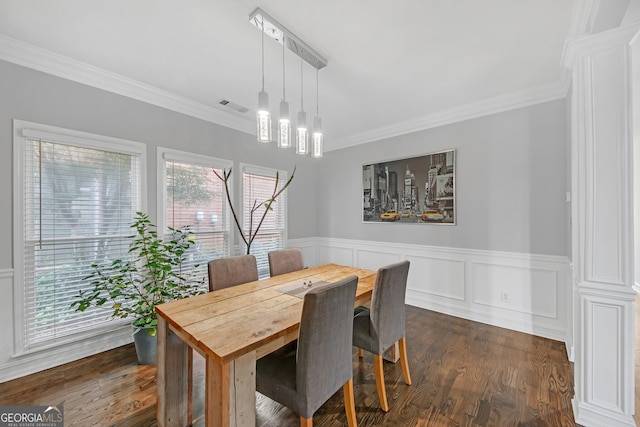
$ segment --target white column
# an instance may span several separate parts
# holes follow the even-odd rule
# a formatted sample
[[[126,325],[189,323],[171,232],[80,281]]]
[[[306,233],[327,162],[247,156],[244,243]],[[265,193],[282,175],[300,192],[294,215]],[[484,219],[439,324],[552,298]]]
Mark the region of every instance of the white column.
[[[577,423],[587,426],[634,426],[634,349],[633,224],[631,82],[631,40],[640,29],[640,22],[633,22],[617,29],[573,40],[568,43],[564,63],[573,73],[571,106],[572,112],[572,253],[574,286],[575,382],[574,413]]]

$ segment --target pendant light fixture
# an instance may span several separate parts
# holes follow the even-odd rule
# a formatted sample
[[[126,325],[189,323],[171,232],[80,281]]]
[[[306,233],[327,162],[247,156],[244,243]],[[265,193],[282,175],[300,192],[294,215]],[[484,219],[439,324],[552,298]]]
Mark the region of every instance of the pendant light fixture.
[[[264,18],[261,19],[262,38],[261,42],[262,58],[262,89],[259,93],[258,98],[257,123],[257,140],[260,142],[266,143],[270,142],[272,138],[271,117],[269,110],[269,103],[268,94],[264,89]]]
[[[318,91],[319,84],[318,73],[319,71],[316,65],[316,115],[313,119],[312,143],[311,152],[311,156],[315,158],[319,158],[323,157],[323,141],[322,124],[322,120],[319,114],[319,99],[319,89]]]
[[[283,95],[280,104],[280,115],[278,125],[278,136],[277,145],[281,148],[291,148],[291,124],[289,116],[289,106],[285,96],[285,38],[283,34],[282,41],[283,54],[282,58],[283,72]]]
[[[298,120],[296,134],[296,153],[302,155],[307,155],[309,152],[309,146],[308,141],[309,139],[307,126],[306,115],[303,104],[303,62],[301,57],[300,67],[301,71],[301,88],[300,92],[301,98],[301,109],[298,115]]]
[[[318,158],[323,156],[323,145],[322,120],[319,115],[318,103],[318,70],[327,65],[327,60],[319,54],[302,40],[276,20],[261,9],[257,8],[249,15],[250,23],[262,31],[262,89],[259,93],[259,104],[257,120],[258,141],[267,142],[271,141],[271,121],[268,104],[268,96],[264,89],[264,33],[283,45],[283,95],[280,104],[280,115],[277,126],[277,146],[283,148],[290,147],[295,142],[297,154],[306,155],[310,153],[314,157]],[[289,105],[285,97],[285,58],[284,54],[285,46],[301,58],[301,107],[299,112],[295,135],[293,135],[292,123],[289,114]],[[310,139],[306,115],[303,105],[303,61],[307,62],[316,69],[316,115],[313,119],[313,135]]]

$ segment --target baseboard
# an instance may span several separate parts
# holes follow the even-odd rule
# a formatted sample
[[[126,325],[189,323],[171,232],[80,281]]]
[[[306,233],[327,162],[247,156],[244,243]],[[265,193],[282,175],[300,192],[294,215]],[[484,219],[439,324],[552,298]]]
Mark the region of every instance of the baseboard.
[[[578,404],[573,398],[574,416],[576,424],[584,426],[595,427],[635,427],[636,424],[631,414],[627,415],[605,410],[603,408],[583,403]]]
[[[107,333],[105,333],[84,340],[31,353],[12,357],[0,365],[0,383],[8,381],[41,371],[90,356],[133,342],[132,335],[133,330],[130,325],[125,325]]]

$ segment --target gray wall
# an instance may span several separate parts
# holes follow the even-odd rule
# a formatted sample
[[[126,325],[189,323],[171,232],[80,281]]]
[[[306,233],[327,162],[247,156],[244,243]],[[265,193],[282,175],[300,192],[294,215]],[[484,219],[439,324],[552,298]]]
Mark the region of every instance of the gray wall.
[[[317,236],[315,196],[318,160],[297,156],[293,150],[282,151],[276,148],[274,144],[260,144],[250,135],[151,105],[9,63],[0,60],[0,143],[6,154],[0,157],[0,193],[4,202],[0,208],[0,268],[11,268],[13,264],[12,255],[12,119],[18,119],[141,142],[147,145],[148,190],[147,195],[148,210],[155,221],[157,185],[156,166],[156,147],[160,146],[233,160],[236,168],[240,162],[292,171],[297,164],[296,176],[289,192],[289,218],[288,239]]]
[[[319,176],[318,206],[319,236],[328,237],[472,249],[551,255],[567,255],[568,218],[565,198],[567,174],[567,125],[565,100],[559,100],[475,119],[327,153],[322,165],[324,173]],[[362,165],[372,163],[422,155],[449,149],[456,149],[456,204],[457,226],[440,225],[362,222]]]

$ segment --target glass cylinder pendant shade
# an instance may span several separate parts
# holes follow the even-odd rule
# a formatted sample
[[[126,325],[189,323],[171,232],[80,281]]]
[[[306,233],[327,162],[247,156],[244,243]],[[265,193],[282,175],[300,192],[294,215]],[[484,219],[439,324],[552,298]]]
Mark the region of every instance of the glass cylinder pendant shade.
[[[322,123],[322,119],[316,115],[313,120],[313,128],[311,150],[311,156],[315,158],[321,158],[323,155],[323,142]]]
[[[289,117],[289,103],[283,100],[280,103],[280,114],[278,126],[278,139],[277,143],[278,147],[283,148],[287,148],[291,147],[291,123]]]
[[[296,133],[296,153],[301,155],[305,155],[309,153],[309,140],[308,131],[306,123],[306,114],[303,110],[298,113],[298,123]]]
[[[268,95],[264,90],[259,92],[258,106],[257,115],[257,141],[266,143],[271,141],[272,133],[271,117],[269,111],[269,104]]]

